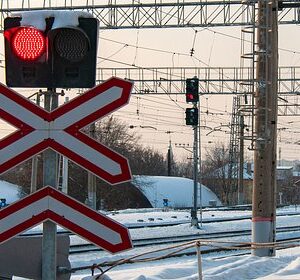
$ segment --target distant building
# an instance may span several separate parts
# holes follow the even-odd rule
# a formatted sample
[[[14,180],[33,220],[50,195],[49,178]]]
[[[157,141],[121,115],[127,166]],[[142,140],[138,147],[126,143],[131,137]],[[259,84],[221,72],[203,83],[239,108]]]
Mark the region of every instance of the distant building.
[[[193,207],[193,200],[194,184],[193,180],[186,178],[177,177],[161,176],[135,176],[133,183],[145,196],[149,201],[153,208],[154,207],[160,208],[165,206],[179,208],[188,208]],[[202,196],[202,206],[211,206],[213,205],[220,206],[223,204],[221,202],[214,192],[202,184],[201,190]],[[199,190],[198,197],[198,201],[200,204],[200,192]],[[200,190],[200,185],[198,184],[198,189]]]
[[[277,166],[276,172],[277,180],[280,181],[286,180],[288,178],[292,178],[293,176],[293,167],[291,166]]]
[[[295,171],[293,166],[277,166],[276,171],[278,202],[279,204],[283,203],[288,204],[292,203],[296,200],[300,202],[300,171]],[[239,172],[237,163],[232,166],[232,178],[230,179],[228,175],[229,173],[229,164],[217,169],[205,177],[205,181],[206,185],[212,188],[217,194],[218,192],[217,187],[219,187],[223,184],[238,184],[238,178]],[[252,203],[252,196],[254,173],[254,164],[245,161],[243,171],[244,199],[244,203]],[[279,192],[281,197],[279,198]],[[297,198],[299,195],[299,199]]]

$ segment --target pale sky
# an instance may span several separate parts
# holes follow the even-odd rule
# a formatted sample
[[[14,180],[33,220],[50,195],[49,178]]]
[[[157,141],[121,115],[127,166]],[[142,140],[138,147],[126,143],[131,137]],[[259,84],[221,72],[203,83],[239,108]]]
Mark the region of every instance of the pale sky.
[[[101,30],[99,36],[98,67],[130,67],[123,64],[133,65],[141,67],[238,67],[241,62],[240,58],[241,50],[241,27],[224,27],[220,28],[145,29],[113,30]],[[184,94],[180,95],[132,95],[129,105],[114,114],[130,125],[138,126],[134,130],[139,134],[143,135],[141,144],[150,146],[166,154],[170,139],[172,144],[173,151],[177,159],[185,159],[192,154],[183,149],[175,147],[175,143],[192,145],[193,136],[192,127],[185,125],[185,119],[184,109],[191,106],[186,103]],[[201,103],[201,111],[208,111],[208,114],[201,114],[201,137],[202,155],[205,148],[211,146],[214,142],[228,141],[230,128],[227,126],[231,119],[232,101],[233,95],[223,96],[202,95],[200,99]],[[286,159],[299,159],[300,146],[292,143],[300,141],[300,117],[281,117],[278,121],[278,128],[280,128],[278,147],[281,147],[281,158]],[[279,47],[287,50],[279,50],[279,66],[300,66],[300,33],[299,26],[293,25],[279,27]],[[8,127],[1,124],[0,137],[9,132]],[[3,37],[1,33],[0,44],[0,56],[3,60]],[[23,93],[28,96],[37,90],[26,89]],[[3,68],[0,68],[0,81],[4,82]],[[251,157],[253,153],[245,149],[246,156]],[[191,58],[190,51],[193,46],[195,52]],[[9,1],[11,5],[22,1]],[[203,126],[212,127],[213,131]],[[118,61],[121,63],[115,63],[110,60]],[[51,1],[53,7],[56,1]],[[120,1],[125,4],[129,1]],[[246,142],[246,147],[251,144]]]

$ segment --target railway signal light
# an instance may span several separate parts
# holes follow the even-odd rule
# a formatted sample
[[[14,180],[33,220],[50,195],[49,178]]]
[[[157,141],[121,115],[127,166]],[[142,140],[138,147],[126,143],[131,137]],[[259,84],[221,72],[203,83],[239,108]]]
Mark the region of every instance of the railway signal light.
[[[22,27],[15,30],[11,39],[11,45],[12,51],[20,60],[25,61],[34,61],[38,59],[46,50],[46,39],[43,33],[39,30],[35,28],[29,27]]]
[[[40,30],[32,26],[21,26],[21,17],[7,17],[4,22],[5,48],[6,74],[6,82],[8,86],[15,87],[21,87],[78,88],[83,87],[87,88],[95,86],[97,45],[98,37],[98,21],[94,18],[78,18],[79,26],[65,26],[58,28],[52,28],[55,18],[53,17],[45,18],[46,26],[46,30]]]
[[[198,109],[193,107],[194,108],[187,108],[185,112],[186,116],[186,125],[192,125],[197,126],[198,124]]]
[[[199,101],[199,79],[195,77],[194,78],[186,79],[186,102],[191,102],[195,103]]]

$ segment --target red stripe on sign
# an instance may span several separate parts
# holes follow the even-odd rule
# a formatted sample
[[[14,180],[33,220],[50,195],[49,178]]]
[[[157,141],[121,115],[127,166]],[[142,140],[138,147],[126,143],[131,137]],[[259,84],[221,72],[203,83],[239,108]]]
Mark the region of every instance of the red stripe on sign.
[[[127,104],[129,100],[130,94],[132,88],[132,84],[128,82],[122,80],[116,79],[112,79],[107,82],[105,91],[109,89],[114,86],[116,87],[122,88],[122,93],[120,98],[110,103],[96,111],[83,118],[69,127],[70,130],[78,130],[96,121],[102,117],[114,111]],[[92,94],[95,95],[96,91],[97,92],[95,87],[95,93]]]

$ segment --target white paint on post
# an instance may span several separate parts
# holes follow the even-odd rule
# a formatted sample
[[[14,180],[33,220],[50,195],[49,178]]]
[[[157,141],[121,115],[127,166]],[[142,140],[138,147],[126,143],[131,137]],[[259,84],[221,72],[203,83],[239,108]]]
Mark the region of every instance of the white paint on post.
[[[255,243],[261,244],[262,243],[272,243],[273,241],[272,236],[274,236],[273,230],[274,228],[274,222],[270,221],[256,221],[252,222],[252,242]],[[251,253],[255,256],[263,257],[264,256],[272,256],[273,254],[274,248],[272,247],[262,246],[262,248],[256,249],[258,248],[254,248]]]

